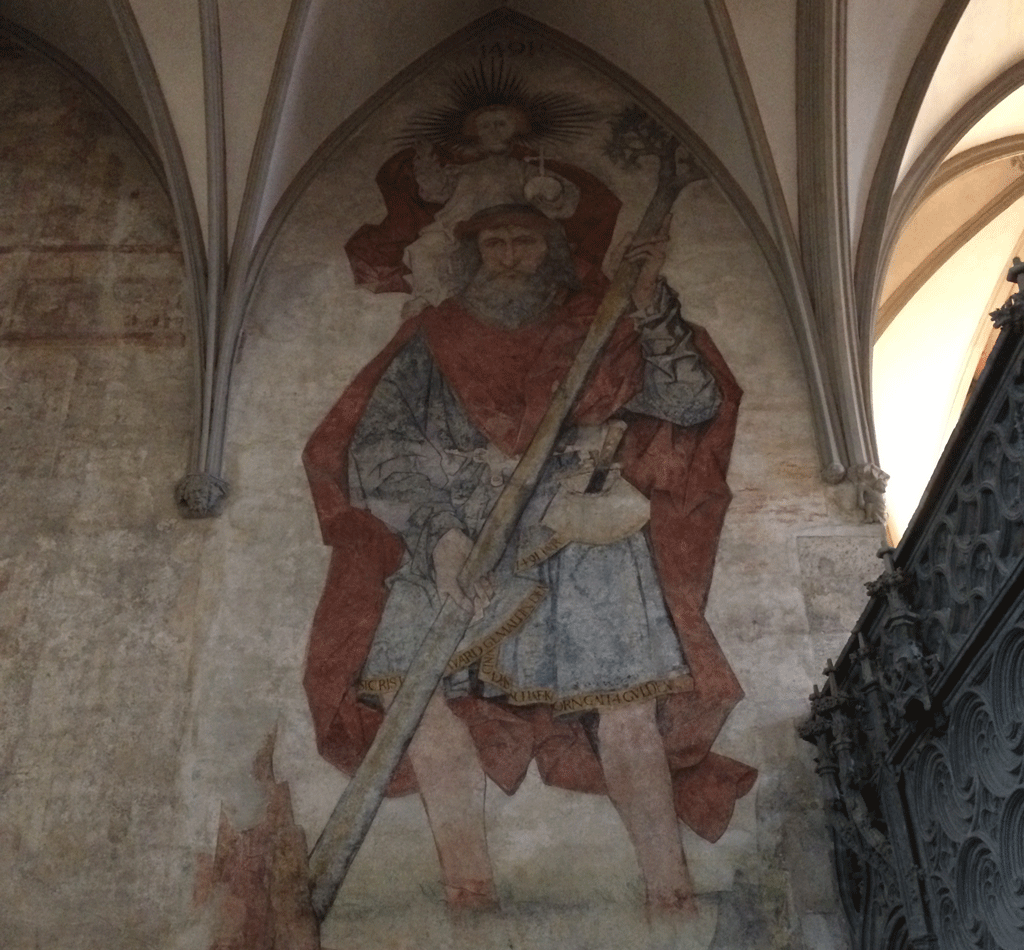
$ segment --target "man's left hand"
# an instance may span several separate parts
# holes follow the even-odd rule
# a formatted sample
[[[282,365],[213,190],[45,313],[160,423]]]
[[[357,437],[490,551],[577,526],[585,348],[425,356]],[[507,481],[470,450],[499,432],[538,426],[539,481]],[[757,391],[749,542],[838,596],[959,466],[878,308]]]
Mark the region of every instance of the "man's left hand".
[[[656,284],[667,255],[667,247],[670,236],[671,216],[668,215],[657,233],[649,240],[630,244],[623,256],[623,260],[639,262],[640,270],[632,294],[634,305],[639,310],[647,309],[655,299]]]

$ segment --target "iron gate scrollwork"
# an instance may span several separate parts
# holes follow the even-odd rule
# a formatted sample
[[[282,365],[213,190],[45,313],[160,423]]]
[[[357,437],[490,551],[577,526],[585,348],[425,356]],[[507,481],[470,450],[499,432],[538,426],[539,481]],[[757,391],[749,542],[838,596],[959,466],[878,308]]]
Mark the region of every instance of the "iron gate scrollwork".
[[[969,950],[1020,950],[1024,945],[1024,266],[1017,259],[1009,276],[1023,285],[993,317],[1002,332],[900,547],[882,552],[886,570],[869,588],[869,602],[840,657],[826,667],[824,687],[815,689],[801,736],[814,744],[834,841],[838,884],[856,950]]]

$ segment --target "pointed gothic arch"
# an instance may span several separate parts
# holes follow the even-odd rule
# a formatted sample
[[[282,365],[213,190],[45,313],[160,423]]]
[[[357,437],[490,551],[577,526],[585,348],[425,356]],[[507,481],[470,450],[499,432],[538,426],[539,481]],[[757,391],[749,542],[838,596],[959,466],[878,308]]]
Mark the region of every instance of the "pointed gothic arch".
[[[208,417],[203,419],[207,457],[193,460],[200,485],[208,476],[220,482],[235,356],[244,331],[246,314],[265,261],[286,219],[313,179],[337,151],[380,107],[457,51],[479,41],[495,30],[512,29],[534,36],[568,58],[588,66],[627,93],[695,155],[753,235],[783,297],[800,350],[810,391],[823,469],[833,481],[847,471],[839,441],[835,402],[830,390],[833,383],[822,352],[819,336],[809,315],[803,279],[787,241],[778,239],[778,220],[771,226],[762,219],[755,206],[724,164],[686,122],[626,73],[577,41],[525,15],[503,8],[487,14],[420,56],[377,91],[328,136],[286,188],[258,234],[253,236],[249,259],[233,254],[228,279],[232,291],[218,348],[215,377]],[[270,96],[276,100],[277,119],[265,118],[265,131],[279,121],[288,75],[279,58],[278,74]],[[258,151],[253,167],[259,167],[271,159]],[[270,149],[270,132],[263,138],[263,149]],[[719,17],[718,29],[727,32],[727,23]],[[215,509],[192,512],[199,515],[217,513]],[[748,109],[748,126],[753,113]],[[743,78],[734,74],[735,83]]]

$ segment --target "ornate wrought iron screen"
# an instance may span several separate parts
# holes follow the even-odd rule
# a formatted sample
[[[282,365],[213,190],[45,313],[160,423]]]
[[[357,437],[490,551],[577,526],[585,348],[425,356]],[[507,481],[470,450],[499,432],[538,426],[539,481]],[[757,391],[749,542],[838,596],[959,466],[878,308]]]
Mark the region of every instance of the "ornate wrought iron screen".
[[[906,534],[896,551],[883,551],[887,570],[869,588],[870,600],[841,656],[825,668],[826,684],[811,697],[812,712],[800,733],[815,746],[834,840],[838,882],[856,950],[969,950],[1024,949],[1024,266],[1017,259],[1009,276],[1022,287],[993,318],[1002,332]]]

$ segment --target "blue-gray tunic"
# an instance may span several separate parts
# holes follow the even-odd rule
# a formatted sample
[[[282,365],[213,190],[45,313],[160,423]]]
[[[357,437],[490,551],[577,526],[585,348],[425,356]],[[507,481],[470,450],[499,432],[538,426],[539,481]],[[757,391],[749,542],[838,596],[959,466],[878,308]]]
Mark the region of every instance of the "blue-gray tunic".
[[[644,529],[608,544],[586,544],[555,537],[542,520],[560,485],[580,464],[572,449],[580,434],[572,426],[564,430],[494,576],[496,594],[481,618],[472,624],[444,679],[449,696],[474,690],[519,704],[548,703],[561,713],[602,708],[692,688],[692,682],[661,593]],[[512,467],[469,420],[457,396],[438,369],[423,338],[417,334],[396,356],[375,388],[349,447],[349,485],[353,504],[368,509],[402,538],[407,550],[400,569],[389,579],[390,594],[361,674],[361,689],[368,694],[396,690],[440,604],[434,581],[432,555],[438,539],[453,527],[475,537]],[[712,377],[695,350],[675,294],[661,281],[654,306],[635,316],[645,363],[642,390],[624,406],[626,413],[640,413],[686,426],[705,422],[716,414],[721,398]]]

